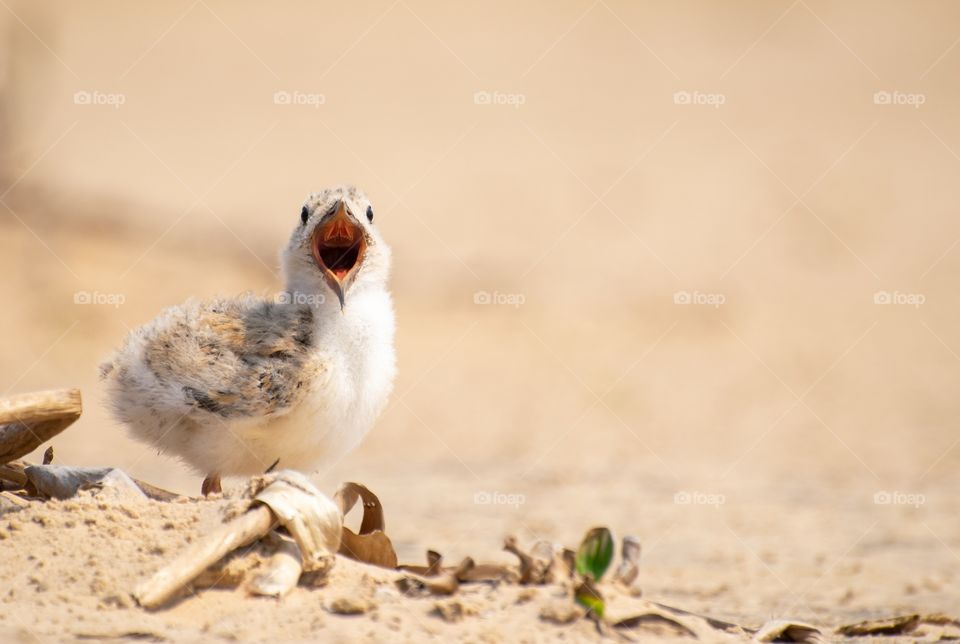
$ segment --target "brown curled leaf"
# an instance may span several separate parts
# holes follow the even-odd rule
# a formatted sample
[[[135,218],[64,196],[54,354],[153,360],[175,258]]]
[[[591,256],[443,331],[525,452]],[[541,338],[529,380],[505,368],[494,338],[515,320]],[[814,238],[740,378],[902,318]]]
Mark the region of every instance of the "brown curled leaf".
[[[344,482],[334,495],[334,501],[339,505],[342,515],[346,516],[358,500],[362,500],[363,508],[363,515],[359,535],[369,534],[377,530],[385,532],[385,520],[382,505],[378,497],[364,485],[353,482]]]
[[[384,531],[385,525],[383,507],[377,496],[363,485],[351,481],[342,484],[335,494],[334,499],[344,517],[355,506],[358,500],[362,501],[363,513],[359,535],[343,526],[339,553],[358,561],[388,568],[396,568],[398,563],[396,553],[391,541]]]
[[[514,555],[519,559],[520,569],[520,575],[519,584],[540,583],[534,579],[534,561],[532,557],[518,547],[516,537],[511,535],[506,538],[503,548],[506,551]]]
[[[396,568],[402,571],[409,572],[426,577],[435,577],[442,573],[442,556],[439,552],[432,550],[427,550],[427,566],[413,565],[400,565]]]
[[[836,629],[836,633],[849,637],[872,636],[886,636],[901,635],[913,631],[920,622],[920,615],[914,614],[890,618],[863,621],[855,624],[842,626]]]
[[[628,630],[644,634],[650,637],[674,637],[697,638],[696,633],[685,625],[674,619],[655,613],[646,613],[622,619],[613,624],[613,628]]]

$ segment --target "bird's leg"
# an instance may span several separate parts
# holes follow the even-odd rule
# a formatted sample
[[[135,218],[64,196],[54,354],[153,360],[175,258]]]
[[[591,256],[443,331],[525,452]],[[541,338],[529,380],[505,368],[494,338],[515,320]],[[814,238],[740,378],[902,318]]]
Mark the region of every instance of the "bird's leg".
[[[201,489],[203,496],[208,496],[211,494],[222,493],[220,474],[215,472],[209,474],[203,481]]]

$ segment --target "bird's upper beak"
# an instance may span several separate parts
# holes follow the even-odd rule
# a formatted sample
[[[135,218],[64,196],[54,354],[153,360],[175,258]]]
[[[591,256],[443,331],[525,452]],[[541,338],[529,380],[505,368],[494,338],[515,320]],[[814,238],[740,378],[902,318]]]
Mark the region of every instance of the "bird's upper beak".
[[[345,295],[362,263],[367,245],[363,229],[358,221],[349,210],[344,201],[340,201],[334,211],[323,218],[314,230],[311,241],[311,246],[314,258],[326,282],[336,294],[343,309],[345,302]]]

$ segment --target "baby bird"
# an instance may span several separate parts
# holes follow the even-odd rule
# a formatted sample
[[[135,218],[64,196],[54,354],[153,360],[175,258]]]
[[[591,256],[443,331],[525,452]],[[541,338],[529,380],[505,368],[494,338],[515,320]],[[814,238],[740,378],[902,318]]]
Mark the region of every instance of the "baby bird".
[[[309,471],[332,463],[357,446],[386,405],[395,378],[394,317],[392,301],[387,286],[391,253],[374,224],[373,208],[368,198],[355,187],[339,186],[308,196],[287,247],[281,253],[286,289],[271,300],[248,295],[227,299],[190,302],[164,310],[156,319],[130,333],[121,348],[100,368],[113,412],[129,428],[133,436],[178,457],[205,476],[203,495],[221,491],[220,475],[252,475],[273,466]]]

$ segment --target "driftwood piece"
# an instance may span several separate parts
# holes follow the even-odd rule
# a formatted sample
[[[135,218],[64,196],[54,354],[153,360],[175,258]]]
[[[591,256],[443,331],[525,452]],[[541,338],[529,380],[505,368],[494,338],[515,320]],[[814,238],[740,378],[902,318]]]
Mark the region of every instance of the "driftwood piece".
[[[28,483],[28,477],[25,470],[32,465],[20,460],[0,465],[0,481],[6,484],[4,489],[24,489]],[[180,495],[131,477],[133,481],[148,498],[158,501],[170,501],[180,498]]]
[[[26,455],[65,429],[79,418],[83,409],[79,389],[61,389],[23,394],[0,399],[0,464],[4,464]]]
[[[235,549],[251,543],[265,535],[272,529],[274,522],[274,515],[267,506],[261,505],[253,508],[193,545],[176,558],[173,562],[159,571],[150,579],[137,588],[135,596],[140,605],[146,608],[153,608],[161,605],[170,599],[176,592],[189,583],[207,568]]]
[[[182,497],[180,495],[158,487],[134,478],[133,480],[144,494],[149,498],[156,501],[169,501]]]
[[[249,544],[269,533],[276,524],[282,524],[292,536],[300,553],[302,571],[309,573],[325,574],[332,565],[334,555],[339,547],[342,528],[342,516],[337,506],[315,488],[303,474],[288,470],[253,478],[246,494],[252,498],[248,510],[191,546],[168,565],[138,587],[134,594],[141,607],[154,608],[163,604],[209,567],[234,550]]]
[[[282,597],[296,586],[302,573],[301,553],[295,541],[288,539],[280,538],[277,550],[267,561],[262,572],[254,578],[247,588],[252,595]]]
[[[0,465],[0,480],[12,484],[13,489],[22,489],[26,484],[28,479],[25,473],[25,468],[29,465],[21,461],[14,461]]]
[[[59,499],[67,499],[73,497],[82,489],[109,489],[125,498],[134,498],[145,499],[146,495],[128,475],[116,468],[95,468],[54,465],[26,466],[24,471],[28,480],[27,488],[31,495]]]

